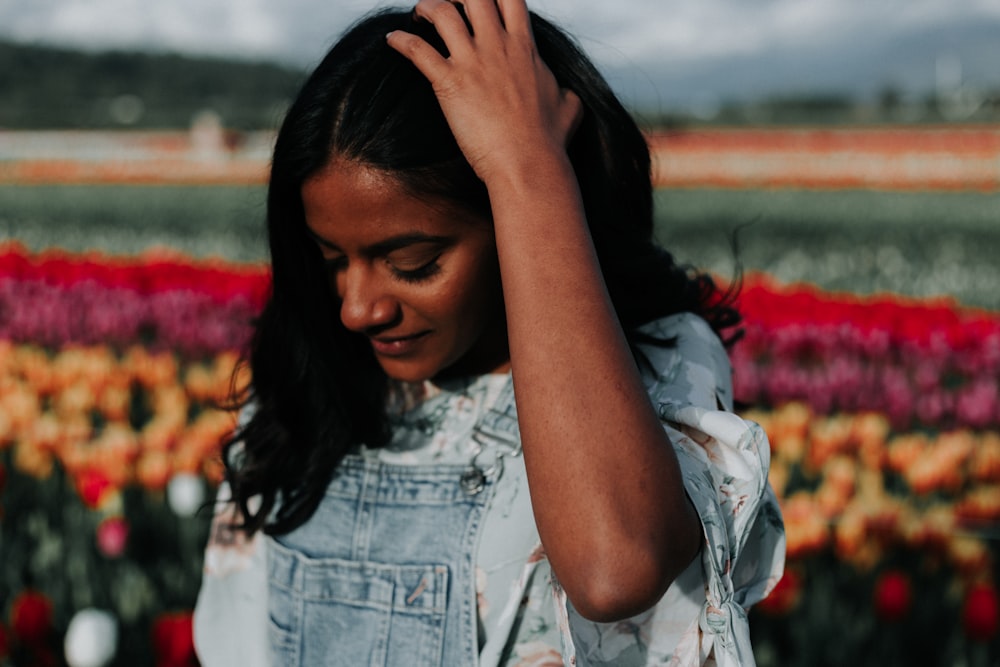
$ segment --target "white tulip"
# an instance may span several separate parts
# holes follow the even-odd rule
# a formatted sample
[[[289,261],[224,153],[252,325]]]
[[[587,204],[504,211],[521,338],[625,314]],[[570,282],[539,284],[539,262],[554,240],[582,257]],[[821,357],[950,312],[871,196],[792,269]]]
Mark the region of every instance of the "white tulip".
[[[64,650],[67,663],[70,667],[102,667],[110,662],[116,653],[118,636],[117,618],[105,611],[91,608],[78,611],[70,621],[64,640]]]
[[[201,507],[205,499],[204,481],[199,476],[189,473],[177,473],[169,482],[167,488],[167,498],[169,506],[178,516],[185,517],[193,516]]]

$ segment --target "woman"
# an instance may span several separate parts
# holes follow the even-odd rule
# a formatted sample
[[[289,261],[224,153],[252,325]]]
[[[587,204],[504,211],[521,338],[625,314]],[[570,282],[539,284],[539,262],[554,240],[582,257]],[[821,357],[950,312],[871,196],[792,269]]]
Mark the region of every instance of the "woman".
[[[649,154],[641,133],[590,63],[561,31],[528,12],[523,0],[420,0],[413,12],[378,12],[348,31],[311,75],[283,123],[275,148],[267,201],[274,290],[258,324],[249,360],[254,382],[237,438],[227,449],[227,488],[206,557],[206,574],[196,613],[196,637],[203,664],[418,665],[752,663],[745,612],[781,576],[782,523],[766,481],[768,446],[759,428],[731,415],[730,368],[719,336],[740,320],[707,276],[689,274],[653,243]]]

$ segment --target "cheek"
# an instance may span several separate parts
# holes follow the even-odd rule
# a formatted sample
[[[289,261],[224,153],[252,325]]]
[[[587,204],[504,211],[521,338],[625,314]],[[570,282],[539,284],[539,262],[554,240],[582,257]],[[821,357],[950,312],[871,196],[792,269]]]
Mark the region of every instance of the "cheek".
[[[446,323],[455,328],[465,328],[469,325],[471,320],[477,319],[476,314],[478,300],[474,292],[463,285],[454,284],[443,287],[432,295],[425,296],[422,302],[424,306],[423,310],[429,316],[438,320],[440,325]]]
[[[463,303],[462,310],[470,320],[476,320],[474,324],[478,328],[486,320],[492,319],[502,305],[502,293],[498,266],[485,262],[476,267],[470,280],[470,288],[466,290],[462,298]]]
[[[478,252],[470,254],[460,266],[456,266],[448,279],[419,294],[412,293],[409,302],[412,308],[427,318],[436,320],[437,326],[446,325],[462,335],[476,335],[481,332],[486,321],[492,319],[502,302],[499,271],[495,253]]]
[[[439,324],[447,323],[455,330],[468,334],[479,333],[485,321],[495,308],[498,302],[499,284],[497,277],[488,272],[470,271],[464,274],[461,281],[453,281],[430,297],[423,299],[426,314],[437,319]]]

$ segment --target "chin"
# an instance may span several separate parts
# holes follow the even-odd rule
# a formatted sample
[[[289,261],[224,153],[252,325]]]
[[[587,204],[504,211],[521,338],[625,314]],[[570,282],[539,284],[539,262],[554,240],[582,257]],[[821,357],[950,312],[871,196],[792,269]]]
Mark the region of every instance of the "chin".
[[[400,363],[386,363],[380,365],[388,377],[397,381],[413,383],[418,383],[435,377],[441,370],[437,368],[429,368],[423,365],[415,365]]]

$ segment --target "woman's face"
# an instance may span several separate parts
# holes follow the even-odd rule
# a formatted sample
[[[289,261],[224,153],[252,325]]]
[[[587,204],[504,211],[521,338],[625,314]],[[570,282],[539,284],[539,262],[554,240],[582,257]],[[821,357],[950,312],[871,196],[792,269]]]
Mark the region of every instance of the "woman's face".
[[[409,194],[392,175],[353,162],[336,159],[304,183],[302,193],[307,225],[320,248],[329,271],[331,287],[340,299],[340,316],[345,328],[366,336],[382,369],[392,378],[417,382],[444,374],[475,374],[500,371],[508,366],[506,328],[492,223],[442,203],[439,207]]]

